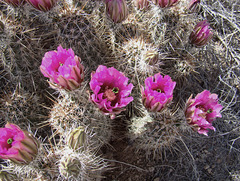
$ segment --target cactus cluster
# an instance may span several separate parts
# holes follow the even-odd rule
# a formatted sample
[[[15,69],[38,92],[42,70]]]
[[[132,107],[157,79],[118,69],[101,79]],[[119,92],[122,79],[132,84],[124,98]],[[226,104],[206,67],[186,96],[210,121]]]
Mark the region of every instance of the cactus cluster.
[[[162,165],[166,165],[173,170],[163,176],[165,180],[180,180],[177,176],[186,163],[187,154],[191,161],[186,168],[193,167],[193,173],[185,174],[195,180],[200,180],[198,170],[203,162],[194,158],[203,151],[198,151],[200,143],[221,136],[210,137],[226,129],[220,125],[225,124],[227,132],[220,135],[232,137],[232,130],[227,130],[228,126],[232,128],[237,136],[238,114],[239,83],[238,42],[239,27],[234,26],[235,30],[230,31],[235,17],[227,17],[217,14],[211,14],[209,8],[216,7],[211,2],[196,0],[123,0],[85,1],[66,0],[62,1],[52,0],[4,0],[0,5],[0,116],[2,121],[0,131],[0,155],[1,163],[0,180],[112,180],[125,180],[135,178],[125,173],[132,168],[146,172],[148,180],[155,180],[163,173]],[[129,157],[142,158],[138,163],[131,159],[126,161],[124,154],[129,154]],[[222,23],[229,22],[230,27],[222,31]],[[130,148],[133,152],[125,153],[125,147]],[[116,169],[112,172],[108,169],[115,164]],[[232,148],[236,143],[237,137],[232,143]],[[175,157],[168,156],[170,151]],[[229,119],[234,126],[229,126]]]

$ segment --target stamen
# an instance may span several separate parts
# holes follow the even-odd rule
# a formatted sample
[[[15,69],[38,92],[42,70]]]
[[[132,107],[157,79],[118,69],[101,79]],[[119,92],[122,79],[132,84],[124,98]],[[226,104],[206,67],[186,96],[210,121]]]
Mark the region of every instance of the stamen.
[[[112,92],[116,93],[115,94],[119,92],[119,88],[118,87],[114,87],[112,90]]]
[[[208,109],[207,112],[208,114],[213,112],[212,109]]]
[[[9,138],[7,141],[8,144],[12,144],[13,140],[12,138]]]

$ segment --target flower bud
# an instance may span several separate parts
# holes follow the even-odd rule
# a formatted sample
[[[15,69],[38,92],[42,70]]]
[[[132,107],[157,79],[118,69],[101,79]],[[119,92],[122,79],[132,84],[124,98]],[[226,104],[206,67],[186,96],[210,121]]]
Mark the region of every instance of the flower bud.
[[[41,11],[45,11],[44,12],[48,11],[56,4],[57,0],[27,0],[33,7]]]
[[[72,177],[77,177],[82,168],[81,167],[81,163],[78,159],[70,157],[66,157],[68,158],[65,158],[60,161],[59,170],[61,175],[67,179],[67,178]]]
[[[124,0],[105,0],[106,6],[106,11],[109,17],[116,23],[120,23],[126,19],[128,15],[128,11],[126,1]]]
[[[209,24],[206,20],[199,22],[195,27],[190,35],[189,39],[191,44],[193,44],[198,47],[201,47],[205,45],[212,39],[213,35],[212,31]]]
[[[15,6],[13,7],[18,7],[25,3],[25,1],[23,0],[3,0],[10,5]]]
[[[188,6],[187,8],[190,13],[198,12],[196,11],[198,10],[200,6],[199,3],[200,5],[200,0],[191,0],[191,1]]]
[[[170,7],[175,5],[180,1],[178,0],[153,0],[153,3],[160,6],[161,8],[165,8]]]
[[[13,124],[7,123],[4,128],[0,128],[0,158],[4,159],[8,159],[16,163],[21,164],[27,164],[31,162],[36,156],[38,152],[39,144],[37,140],[30,133],[26,131],[22,131],[17,125]]]
[[[68,139],[68,146],[73,149],[76,150],[83,146],[86,139],[86,135],[84,127],[81,126],[71,132]]]
[[[144,59],[146,63],[147,61],[149,65],[153,65],[157,62],[159,55],[157,51],[149,50],[149,52],[148,50],[144,56]]]
[[[134,4],[137,8],[138,9],[143,9],[148,7],[149,5],[149,1],[147,0],[134,0]]]

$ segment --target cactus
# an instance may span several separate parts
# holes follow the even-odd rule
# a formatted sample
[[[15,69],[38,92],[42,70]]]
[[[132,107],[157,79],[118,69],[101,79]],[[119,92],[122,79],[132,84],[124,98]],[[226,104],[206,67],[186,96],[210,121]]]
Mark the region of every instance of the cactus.
[[[35,123],[39,122],[46,113],[46,109],[40,105],[41,102],[39,97],[24,90],[19,86],[13,91],[6,89],[5,91],[5,95],[3,95],[0,99],[0,114],[4,122],[12,122],[16,124],[27,124],[27,122],[30,123],[34,122]]]
[[[82,62],[86,62],[87,63],[89,67],[96,68],[96,65],[100,64],[106,60],[104,60],[105,54],[105,48],[106,46],[100,42],[91,23],[85,15],[80,12],[76,12],[73,14],[68,15],[70,14],[63,13],[60,18],[61,20],[55,23],[58,29],[57,41],[59,45],[60,44],[64,47],[68,47],[72,48],[75,53],[82,59]]]
[[[154,159],[161,159],[164,154],[166,150],[174,149],[174,144],[178,137],[181,131],[179,127],[180,121],[179,123],[180,117],[179,119],[168,110],[161,114],[150,114],[146,112],[143,117],[133,117],[130,122],[129,127],[129,132],[128,136],[131,142],[135,147],[137,152],[144,151],[146,157],[151,160]]]
[[[58,134],[62,140],[66,132],[72,132],[72,130],[78,128],[76,127],[82,126],[86,128],[86,139],[89,143],[90,147],[93,149],[99,149],[103,145],[108,143],[111,137],[112,127],[110,118],[104,115],[95,108],[89,100],[89,95],[85,91],[87,90],[83,90],[75,93],[75,95],[71,94],[62,94],[63,97],[58,99],[51,110],[49,117],[50,117],[47,122],[56,132],[53,134]]]
[[[94,155],[93,153],[87,152],[76,153],[66,149],[67,150],[58,150],[62,152],[57,153],[61,159],[59,161],[59,165],[58,165],[60,177],[61,178],[68,180],[69,179],[76,181],[83,180],[93,180],[102,178],[101,174],[105,169],[106,166],[107,168],[107,163],[101,158]]]

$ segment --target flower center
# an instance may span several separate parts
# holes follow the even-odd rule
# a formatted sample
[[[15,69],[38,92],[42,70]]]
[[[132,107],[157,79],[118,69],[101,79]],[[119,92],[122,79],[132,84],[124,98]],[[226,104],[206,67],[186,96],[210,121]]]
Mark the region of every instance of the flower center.
[[[208,109],[207,112],[208,114],[213,112],[212,109]]]
[[[62,66],[63,66],[63,63],[59,62],[59,65]]]
[[[206,112],[206,110],[202,105],[198,105],[195,107],[203,111],[204,112]]]
[[[7,141],[8,144],[12,144],[13,140],[12,138],[9,138]]]
[[[114,87],[112,90],[112,92],[116,93],[115,94],[119,92],[119,88],[118,87]]]
[[[196,108],[197,108],[208,114],[212,113],[214,111],[211,109],[206,110],[202,105],[197,105]]]
[[[113,101],[117,98],[116,94],[119,93],[119,88],[117,87],[112,88],[114,89],[106,89],[104,93],[103,98],[107,98],[107,100],[112,102]]]
[[[160,93],[162,92],[161,89],[157,89],[156,91]]]

